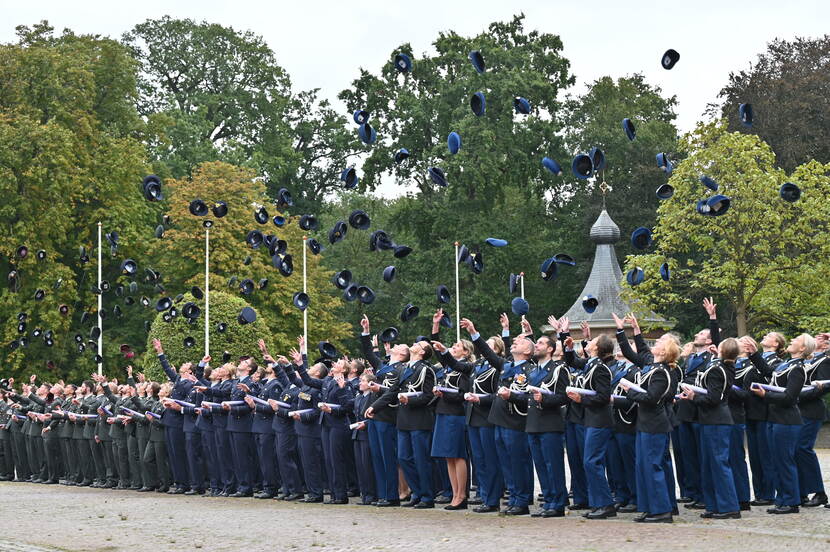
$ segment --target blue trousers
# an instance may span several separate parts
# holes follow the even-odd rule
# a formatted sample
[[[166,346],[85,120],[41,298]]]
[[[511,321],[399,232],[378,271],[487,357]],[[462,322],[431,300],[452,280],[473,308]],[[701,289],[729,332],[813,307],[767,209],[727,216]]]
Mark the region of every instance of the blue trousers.
[[[663,461],[663,468],[666,475],[666,484],[671,505],[673,510],[677,508],[677,504],[676,483],[674,475],[674,467],[671,453],[668,446],[666,448]]]
[[[404,473],[405,478],[412,492],[412,498],[427,503],[434,502],[432,475],[432,463],[430,455],[432,432],[424,430],[405,430],[397,429],[398,451],[398,460]]]
[[[767,463],[771,468],[773,483],[776,491],[775,502],[776,506],[798,506],[801,502],[800,487],[795,456],[802,425],[789,425],[770,423],[768,424],[768,441],[771,445],[771,457],[772,461]]]
[[[699,424],[688,422],[682,422],[678,428],[679,443],[679,451],[682,458],[684,478],[683,487],[686,491],[685,495],[697,502],[703,502],[703,495],[701,487],[701,464],[699,448]]]
[[[192,490],[202,490],[204,486],[204,460],[202,446],[202,436],[200,432],[184,432],[186,447],[186,453],[189,477],[189,485]]]
[[[432,479],[434,485],[433,492],[433,496],[441,495],[448,498],[452,498],[452,489],[448,471],[448,466],[445,458],[432,457],[433,476]]]
[[[322,461],[323,455],[322,440],[318,437],[299,435],[298,439],[299,453],[305,478],[305,483],[309,496],[320,499],[323,495],[323,476]]]
[[[674,507],[668,491],[667,472],[665,458],[669,443],[669,435],[660,433],[648,433],[638,431],[636,435],[636,481],[638,510],[654,515],[671,512]]]
[[[750,486],[744,447],[744,442],[745,424],[733,424],[730,434],[729,455],[729,461],[732,472],[737,498],[740,503],[750,501]]]
[[[821,420],[804,418],[799,435],[795,456],[798,473],[800,492],[800,496],[804,497],[814,493],[825,493],[821,470],[814,448],[817,437],[822,424]]]
[[[237,492],[244,493],[252,493],[253,487],[254,467],[252,463],[256,458],[254,455],[252,434],[247,432],[241,432],[231,431],[228,432],[231,444],[231,452],[233,464],[233,469],[237,482]]]
[[[680,495],[683,497],[688,497],[687,491],[685,485],[686,476],[685,473],[685,466],[682,455],[680,451],[680,445],[679,426],[674,428],[670,434],[671,447],[673,452],[673,456],[676,479],[676,483],[680,490]]]
[[[321,428],[321,437],[327,477],[334,500],[342,500],[347,498],[348,477],[347,472],[348,462],[347,458],[348,450],[351,446],[351,436],[347,425],[329,425],[323,424]]]
[[[288,494],[298,494],[302,493],[303,485],[299,470],[297,463],[298,451],[298,442],[296,433],[292,432],[280,432],[275,434],[275,449],[278,468],[284,491]]]
[[[280,487],[279,475],[277,469],[277,462],[275,456],[275,435],[272,433],[254,433],[254,438],[259,465],[262,476],[262,485],[263,491],[272,494],[276,494]]]
[[[584,445],[584,426],[570,422],[566,422],[566,449],[571,478],[570,483],[570,489],[573,494],[573,503],[576,505],[587,505],[588,501],[587,484],[585,472],[583,467]]]
[[[613,432],[612,437],[608,444],[607,459],[607,468],[609,484],[613,493],[614,502],[624,505],[631,503],[636,504],[636,477],[635,473],[636,441],[636,434]]]
[[[729,448],[731,425],[717,425],[699,424],[700,440],[699,449],[701,453],[701,479],[704,502],[708,511],[719,513],[726,513],[740,511],[729,461]]]
[[[206,466],[211,490],[216,490],[221,491],[223,487],[222,483],[220,466],[217,454],[216,440],[214,431],[202,431],[202,451]]]
[[[495,439],[495,427],[478,427],[468,426],[468,432],[477,482],[479,495],[486,506],[499,506],[500,499],[503,491],[504,481],[499,462]]]
[[[564,434],[559,432],[527,434],[527,437],[543,496],[542,508],[548,510],[563,510],[567,503],[567,489],[565,481],[564,448]]]
[[[747,420],[746,425],[746,433],[749,463],[752,474],[752,485],[755,498],[761,500],[773,500],[775,495],[774,485],[769,461],[771,454],[768,442],[768,425],[767,421]]]
[[[188,487],[187,457],[184,433],[182,428],[172,427],[165,426],[165,436],[170,466],[174,482],[177,487]]]
[[[364,440],[352,440],[355,462],[356,472],[360,494],[364,503],[371,503],[376,499],[377,495],[369,443],[368,439]]]
[[[495,439],[499,462],[508,489],[510,493],[508,505],[521,507],[528,506],[532,497],[533,489],[533,467],[526,434],[524,432],[496,426]]]
[[[214,434],[216,445],[216,452],[218,460],[220,476],[224,492],[233,493],[236,489],[237,483],[233,468],[233,464],[230,439],[230,434],[225,429],[214,426]]]
[[[368,424],[369,445],[371,454],[376,486],[379,499],[385,499],[391,501],[399,499],[398,488],[397,430],[394,424],[372,420]]]
[[[583,464],[587,481],[588,491],[588,504],[593,508],[600,508],[612,505],[613,501],[606,475],[606,455],[608,446],[612,433],[611,428],[604,428],[584,427],[584,451]]]

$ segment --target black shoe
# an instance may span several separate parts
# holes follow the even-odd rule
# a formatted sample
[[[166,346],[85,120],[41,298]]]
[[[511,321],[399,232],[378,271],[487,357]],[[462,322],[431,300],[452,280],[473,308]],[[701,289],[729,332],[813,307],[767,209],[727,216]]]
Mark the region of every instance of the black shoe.
[[[633,518],[633,521],[638,522],[644,522],[645,518],[649,516],[648,512],[643,512]]]
[[[679,511],[677,507],[673,508],[672,512],[671,512],[673,516],[679,516]]]
[[[625,504],[627,505],[623,505],[616,508],[616,511],[620,513],[632,513],[637,512],[637,506],[634,504]]]
[[[688,503],[684,505],[684,508],[695,510],[705,510],[706,508],[705,504],[701,502],[691,502],[693,503]]]
[[[766,513],[775,514],[792,514],[799,513],[799,506],[776,506],[776,507],[768,509]]]
[[[504,514],[509,516],[526,515],[530,514],[528,506],[511,506],[504,511]]]
[[[452,501],[451,497],[448,497],[441,495],[436,498],[435,497],[434,503],[437,504],[448,504]]]
[[[398,499],[392,500],[381,499],[377,501],[376,506],[381,507],[400,507],[402,502]]]
[[[325,504],[330,505],[344,505],[349,504],[348,498],[336,499],[333,498],[326,501]]]
[[[176,495],[185,494],[186,492],[184,488],[180,487],[175,487],[177,488],[171,488],[167,493],[167,494]]]
[[[163,486],[159,487],[156,490],[157,493],[166,493],[169,491],[169,487]]]
[[[403,503],[408,502],[412,500],[412,495],[410,494],[404,497],[400,497],[399,499],[401,503]]]
[[[473,505],[479,505],[483,504],[483,499],[477,496],[476,497],[469,499],[468,500],[468,504]]]
[[[531,517],[542,517],[542,514],[546,511],[542,508],[539,509],[530,514]]]
[[[700,514],[700,518],[706,519],[710,519],[714,518],[715,513],[707,510]]]
[[[434,502],[428,502],[422,501],[413,506],[413,509],[434,509],[435,505],[434,506]]]
[[[752,506],[769,506],[774,504],[774,500],[764,499],[755,499],[750,502],[751,507]]]
[[[230,495],[228,496],[231,498],[237,498],[250,497],[254,496],[252,492],[247,492],[237,491],[237,492]]]
[[[499,510],[498,506],[488,506],[484,504],[474,507],[472,511],[476,513],[487,513],[498,512]]]
[[[565,513],[563,509],[549,509],[543,511],[541,517],[546,518],[560,517],[564,517]]]
[[[198,489],[191,489],[183,493],[187,496],[199,495],[203,495],[205,493],[204,490]]]
[[[750,502],[740,502],[740,510],[743,511],[751,511],[751,506]]]
[[[58,484],[58,481],[56,480],[48,480],[43,482],[44,484],[51,485]]]
[[[402,501],[400,505],[402,507],[414,507],[421,502],[420,501],[419,499],[414,498],[406,502]]]
[[[292,493],[290,494],[284,495],[281,500],[286,501],[295,501],[304,498],[304,495],[303,495],[299,493]]]
[[[824,507],[830,509],[830,504],[825,504]]]
[[[322,503],[323,501],[323,497],[321,496],[309,496],[299,500],[299,502],[306,503]]]
[[[263,491],[262,491],[255,494],[254,493],[254,498],[261,499],[271,499],[275,496],[271,493]]]
[[[684,497],[680,497],[675,500],[679,503],[683,503],[683,504],[687,503],[694,502],[694,498],[693,500],[692,498],[683,496]]]
[[[609,505],[604,507],[595,509],[584,516],[588,519],[605,519],[613,517],[616,517],[616,511],[613,505]]]
[[[573,504],[569,506],[568,505],[568,510],[574,511],[583,510],[588,510],[590,507],[586,504]]]
[[[828,498],[825,493],[821,492],[822,493],[815,493],[812,498],[804,502],[802,502],[802,506],[807,507],[817,507],[823,505],[828,504]]]
[[[741,515],[740,511],[733,511],[735,512],[718,513],[714,513],[712,517],[714,519],[741,519]]]
[[[644,523],[673,523],[672,514],[667,512],[662,514],[650,515],[646,516],[642,521]]]
[[[225,490],[221,491],[217,494],[217,497],[222,498],[226,498],[230,497],[231,492],[230,494],[228,491],[223,491]]]
[[[154,490],[156,490],[152,487],[148,487],[144,486],[146,487],[140,487],[142,488],[138,489],[138,492],[150,492]]]
[[[444,507],[445,510],[464,510],[468,509],[468,504],[467,500],[465,500],[458,504],[459,505],[454,505],[450,504]]]

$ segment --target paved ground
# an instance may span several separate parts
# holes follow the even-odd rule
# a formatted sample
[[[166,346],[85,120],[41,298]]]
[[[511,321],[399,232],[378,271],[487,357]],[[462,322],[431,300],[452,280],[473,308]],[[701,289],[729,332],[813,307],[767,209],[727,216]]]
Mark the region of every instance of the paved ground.
[[[426,511],[349,506],[307,505],[249,499],[213,499],[58,486],[0,483],[0,552],[109,551],[150,552],[204,550],[212,552],[303,551],[385,551],[389,550],[462,552],[464,546],[479,551],[591,550],[636,551],[692,550],[696,552],[754,552],[790,550],[830,550],[830,509],[803,509],[800,515],[772,516],[758,508],[736,521],[705,521],[685,510],[674,525],[645,526],[631,522],[632,514],[623,515],[614,520],[588,522],[575,514],[560,519],[510,518],[466,512]],[[826,485],[830,486],[830,448],[820,451]]]

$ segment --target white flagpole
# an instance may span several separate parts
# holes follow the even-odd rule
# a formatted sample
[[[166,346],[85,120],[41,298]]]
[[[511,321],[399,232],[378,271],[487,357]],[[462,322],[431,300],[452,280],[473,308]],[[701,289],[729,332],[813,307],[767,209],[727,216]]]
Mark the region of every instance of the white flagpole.
[[[210,327],[209,306],[209,230],[207,226],[205,229],[205,305],[205,317],[204,340],[204,354],[205,356],[209,355],[209,331]]]
[[[97,224],[97,285],[99,291],[97,301],[97,323],[99,330],[99,334],[97,348],[97,353],[101,359],[102,358],[103,346],[102,315],[101,317],[103,293],[101,292],[102,274],[102,257],[101,242],[102,224],[99,220]],[[99,375],[102,375],[102,364],[100,361],[97,366]]]
[[[524,273],[520,271],[520,278],[521,294],[521,298],[524,299],[525,298],[524,281]]]
[[[307,294],[307,236],[303,236],[303,292]],[[303,310],[303,334],[306,345],[306,350],[308,350],[308,338],[307,334],[308,318],[308,310],[307,308]]]
[[[456,341],[460,341],[460,293],[458,260],[459,248],[459,242],[454,242],[455,250],[454,262],[455,270],[455,288],[456,310]]]

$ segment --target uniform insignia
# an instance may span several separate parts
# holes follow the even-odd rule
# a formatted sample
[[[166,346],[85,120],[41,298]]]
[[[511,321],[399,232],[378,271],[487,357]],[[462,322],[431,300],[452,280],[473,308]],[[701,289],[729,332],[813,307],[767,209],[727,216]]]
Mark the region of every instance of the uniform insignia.
[[[517,374],[515,378],[515,382],[520,385],[524,385],[527,380],[527,376],[523,373],[519,373],[521,374]]]
[[[299,394],[299,398],[305,401],[310,402],[311,400],[311,395],[307,393],[302,392]]]

